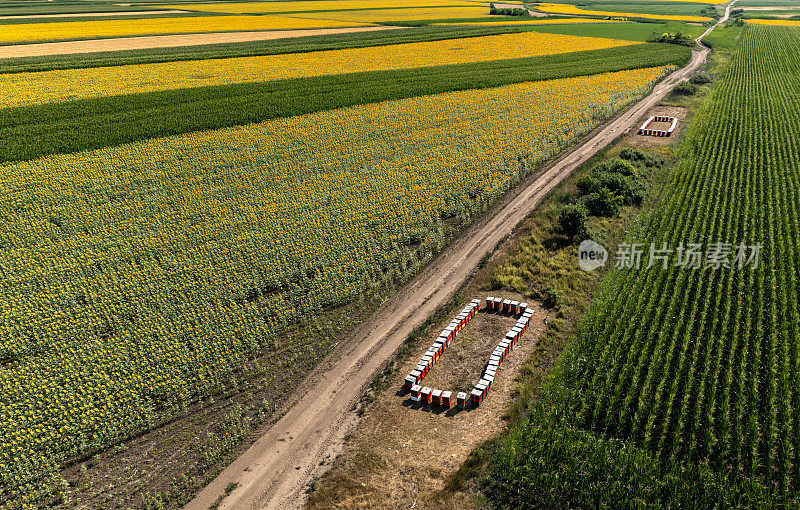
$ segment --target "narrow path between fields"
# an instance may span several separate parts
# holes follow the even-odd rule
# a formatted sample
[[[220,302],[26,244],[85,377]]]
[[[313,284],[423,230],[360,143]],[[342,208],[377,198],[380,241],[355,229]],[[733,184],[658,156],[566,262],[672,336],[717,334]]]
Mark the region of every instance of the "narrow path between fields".
[[[238,487],[222,500],[219,508],[243,509],[260,508],[296,508],[304,502],[304,486],[319,472],[321,460],[338,452],[345,436],[357,420],[355,405],[372,376],[406,339],[410,332],[441,305],[445,304],[477,267],[482,257],[493,250],[500,240],[531,212],[544,197],[583,163],[635,125],[639,118],[663,99],[674,86],[705,62],[710,50],[704,44],[693,51],[690,64],[673,73],[655,87],[651,94],[596,130],[579,144],[545,167],[544,172],[530,178],[513,190],[392,297],[353,333],[352,341],[345,345],[322,373],[309,376],[313,382],[305,395],[249,449],[229,466],[185,508],[204,510],[216,502],[230,484],[238,482]],[[719,23],[727,20],[732,3]],[[697,41],[713,30],[712,26]]]
[[[223,32],[192,34],[159,35],[57,42],[0,46],[0,59],[105,52],[205,45],[212,44],[247,42],[322,35],[400,29],[407,28],[398,26],[368,26],[358,27],[260,31]]]

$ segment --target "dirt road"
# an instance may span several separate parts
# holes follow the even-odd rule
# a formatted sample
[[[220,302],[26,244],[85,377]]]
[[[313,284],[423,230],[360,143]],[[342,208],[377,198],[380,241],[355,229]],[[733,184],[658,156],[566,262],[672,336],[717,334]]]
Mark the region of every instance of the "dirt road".
[[[476,268],[483,255],[489,252],[552,190],[573,171],[604,147],[631,128],[643,114],[662,100],[675,84],[686,77],[706,60],[709,50],[706,46],[694,51],[689,65],[675,72],[655,87],[651,94],[597,130],[581,143],[549,165],[535,178],[528,179],[503,199],[378,310],[354,332],[352,340],[327,365],[328,369],[309,377],[313,382],[305,395],[247,451],[229,466],[185,508],[192,510],[204,510],[214,503],[230,483],[240,484],[220,503],[220,508],[240,509],[263,508],[295,508],[303,504],[303,488],[320,470],[320,463],[328,456],[336,453],[345,436],[357,419],[353,408],[371,377],[407,337],[409,333],[438,307],[446,302]]]
[[[212,44],[246,42],[344,33],[365,32],[406,28],[395,26],[368,26],[366,27],[354,27],[319,29],[230,32],[131,37],[30,44],[0,46],[0,59],[88,53],[175,47],[194,46]]]

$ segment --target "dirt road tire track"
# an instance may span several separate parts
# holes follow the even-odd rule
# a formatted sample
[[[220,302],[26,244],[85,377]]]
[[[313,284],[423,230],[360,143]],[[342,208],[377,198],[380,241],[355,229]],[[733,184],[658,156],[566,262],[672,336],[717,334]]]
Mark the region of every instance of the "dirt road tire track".
[[[305,484],[321,471],[320,463],[338,451],[346,435],[358,419],[354,410],[360,396],[373,375],[407,338],[410,332],[441,305],[445,304],[477,267],[480,261],[536,207],[544,197],[580,166],[635,125],[647,111],[658,104],[677,83],[687,77],[705,61],[710,50],[703,46],[694,50],[689,64],[657,84],[649,95],[590,134],[584,140],[512,190],[407,284],[388,300],[366,321],[355,330],[350,341],[326,365],[326,370],[315,374],[309,389],[285,415],[277,422],[251,447],[231,464],[187,505],[188,510],[205,510],[216,501],[230,483],[240,484],[220,504],[221,509],[295,508],[303,504]]]

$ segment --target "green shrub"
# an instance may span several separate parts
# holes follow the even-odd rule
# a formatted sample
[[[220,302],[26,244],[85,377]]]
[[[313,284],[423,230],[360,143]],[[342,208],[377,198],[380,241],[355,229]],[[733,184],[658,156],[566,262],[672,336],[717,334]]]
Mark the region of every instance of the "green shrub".
[[[638,178],[638,170],[631,162],[618,158],[611,158],[600,163],[595,166],[592,172],[594,176],[601,173],[614,173]]]
[[[601,187],[597,192],[582,197],[582,202],[586,207],[590,214],[597,216],[610,217],[616,216],[619,212],[620,207],[624,201],[623,197],[606,188]]]
[[[640,167],[644,166],[649,168],[662,166],[665,162],[662,158],[651,155],[638,149],[626,148],[621,151],[619,156],[620,158]]]
[[[555,229],[557,234],[565,236],[571,239],[588,237],[588,210],[583,204],[571,204],[563,208],[559,216]]]
[[[673,89],[672,93],[677,96],[687,96],[694,95],[697,91],[697,86],[691,83],[687,82],[682,82]]]
[[[599,187],[597,181],[590,175],[588,174],[581,177],[576,181],[576,185],[581,195],[586,195],[595,192]]]
[[[689,80],[690,84],[701,85],[710,83],[713,81],[713,77],[710,74],[703,72],[693,75]]]
[[[624,205],[641,205],[646,195],[646,189],[643,183],[631,176],[627,176],[618,173],[602,172],[594,174],[599,188],[605,188],[622,197]]]

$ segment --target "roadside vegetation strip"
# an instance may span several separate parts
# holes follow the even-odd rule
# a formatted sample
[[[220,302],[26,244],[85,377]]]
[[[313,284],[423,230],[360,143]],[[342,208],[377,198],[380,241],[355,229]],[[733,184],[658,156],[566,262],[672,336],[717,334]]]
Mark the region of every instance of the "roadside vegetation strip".
[[[88,39],[146,35],[261,30],[273,30],[357,26],[363,24],[356,22],[276,16],[185,16],[174,18],[161,18],[34,23],[3,25],[0,31],[0,44],[7,44]]]
[[[711,21],[711,18],[703,16],[673,15],[665,15],[635,12],[615,12],[609,11],[589,10],[567,4],[545,3],[537,3],[534,8],[540,12],[573,15],[604,16],[618,18],[644,18],[658,20],[666,20],[696,22],[704,22]]]
[[[372,47],[289,54],[120,66],[100,68],[60,70],[35,73],[0,74],[0,107],[22,106],[131,93],[160,91],[194,87],[320,76],[369,71],[393,70],[528,57],[625,46],[638,43],[619,40],[543,34],[533,31],[480,37],[387,45],[378,50]]]
[[[433,41],[528,31],[531,27],[466,27],[432,27],[422,26],[387,31],[381,27],[364,27],[369,29],[378,28],[382,30],[306,36],[302,33],[272,40],[198,45],[194,46],[155,48],[138,50],[108,51],[85,54],[54,55],[33,57],[0,59],[0,73],[35,72],[59,69],[69,69],[194,60],[199,60],[309,52],[351,48],[373,47],[404,43]],[[636,40],[645,41],[644,37]]]
[[[664,44],[642,44],[614,48],[519,59],[405,70],[349,74],[248,84],[243,84],[128,95],[18,108],[0,109],[0,161],[25,160],[47,155],[113,146],[145,139],[232,126],[356,105],[459,90],[486,88],[521,82],[558,79],[632,69],[641,66],[650,67],[685,64],[691,54],[688,48]]]
[[[700,270],[681,268],[676,257],[667,269],[615,270],[603,282],[592,309],[531,415],[505,438],[491,466],[496,483],[490,493],[507,506],[525,500],[543,506],[613,506],[637,493],[643,506],[675,507],[689,499],[697,507],[797,507],[800,476],[800,323],[798,277],[800,273],[800,173],[796,164],[800,156],[800,65],[794,56],[800,51],[800,30],[782,27],[748,26],[728,67],[719,77],[682,143],[670,191],[654,212],[643,217],[627,241],[677,248],[682,243],[703,243]],[[737,243],[761,244],[759,264],[736,269]],[[708,268],[710,243],[732,243],[728,267]]]
[[[3,496],[17,503],[40,503],[64,488],[53,475],[66,458],[91,453],[180,412],[198,397],[214,394],[246,360],[281,347],[281,331],[294,320],[346,302],[417,271],[444,243],[445,221],[467,223],[522,177],[520,160],[534,165],[557,153],[625,105],[645,94],[670,66],[397,100],[145,142],[0,166],[5,221],[0,223],[7,248],[0,255],[0,265],[15,269],[0,285],[7,332],[0,341],[3,369],[0,375],[0,459]]]

